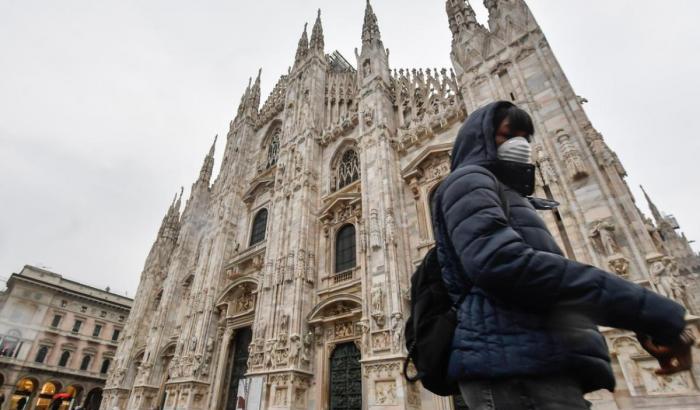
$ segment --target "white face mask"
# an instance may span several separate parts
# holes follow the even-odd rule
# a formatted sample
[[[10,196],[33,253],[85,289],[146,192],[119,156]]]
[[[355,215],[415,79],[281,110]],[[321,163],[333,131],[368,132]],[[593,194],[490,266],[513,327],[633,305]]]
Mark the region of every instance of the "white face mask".
[[[509,139],[500,145],[497,150],[497,158],[500,160],[504,160],[529,164],[531,163],[531,148],[529,143],[525,137],[514,137]]]

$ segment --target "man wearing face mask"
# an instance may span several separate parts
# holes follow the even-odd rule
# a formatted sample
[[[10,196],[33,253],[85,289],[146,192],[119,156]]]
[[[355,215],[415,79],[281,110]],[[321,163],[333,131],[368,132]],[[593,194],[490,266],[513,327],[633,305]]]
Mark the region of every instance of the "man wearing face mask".
[[[437,190],[433,206],[433,223],[443,280],[452,299],[457,305],[458,324],[455,330],[448,368],[450,378],[459,381],[460,390],[470,410],[491,409],[588,409],[583,394],[600,389],[613,390],[615,382],[605,341],[597,329],[597,325],[633,330],[646,350],[660,361],[661,368],[656,372],[666,374],[690,369],[692,337],[685,329],[684,308],[671,300],[595,267],[567,259],[534,209],[551,209],[557,203],[528,197],[534,192],[535,168],[530,159],[530,144],[534,129],[530,115],[509,102],[501,101],[482,107],[471,114],[460,130],[452,150],[450,174]]]

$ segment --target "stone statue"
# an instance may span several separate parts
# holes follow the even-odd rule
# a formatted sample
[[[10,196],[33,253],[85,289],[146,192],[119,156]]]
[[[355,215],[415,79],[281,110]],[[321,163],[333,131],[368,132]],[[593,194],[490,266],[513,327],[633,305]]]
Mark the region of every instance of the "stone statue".
[[[314,337],[313,332],[309,330],[304,334],[303,343],[303,349],[301,355],[301,359],[302,363],[308,364],[311,359],[311,349],[313,342]]]
[[[279,330],[280,334],[287,334],[288,329],[289,325],[289,315],[285,313],[284,315],[283,313],[280,319],[280,323]]]
[[[654,225],[650,218],[646,217],[644,223],[645,227],[648,233],[651,238],[656,250],[662,253],[664,252],[664,247],[663,240],[659,231]]]
[[[378,216],[378,212],[375,208],[370,211],[370,245],[372,249],[377,249],[381,248],[381,239]]]
[[[289,365],[297,365],[301,352],[302,343],[298,334],[294,334],[290,337],[289,354]]]
[[[606,220],[599,220],[594,222],[592,228],[589,233],[589,235],[593,240],[594,247],[601,253],[610,256],[617,254],[620,250],[618,245],[614,237],[615,226],[610,222]]]
[[[395,244],[395,225],[394,218],[391,212],[387,212],[386,221],[386,237],[389,244]]]
[[[379,287],[375,287],[371,293],[372,312],[372,316],[379,327],[384,327],[384,299],[383,290]]]
[[[392,314],[392,347],[395,352],[401,352],[401,346],[403,331],[403,321],[402,314],[399,312]]]
[[[267,340],[265,346],[264,358],[265,368],[269,368],[273,367],[273,358],[274,340]]]

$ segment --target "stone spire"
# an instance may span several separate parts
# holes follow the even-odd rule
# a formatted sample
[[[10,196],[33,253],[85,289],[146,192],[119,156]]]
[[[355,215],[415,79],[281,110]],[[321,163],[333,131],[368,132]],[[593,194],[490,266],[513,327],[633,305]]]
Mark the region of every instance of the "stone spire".
[[[324,48],[324,38],[322,25],[321,20],[321,9],[318,9],[317,17],[313,27],[312,32],[310,39],[309,47],[310,51],[318,51],[323,54]]]
[[[479,25],[476,18],[476,15],[468,0],[446,0],[446,9],[450,30],[455,38],[463,29],[472,30]]]
[[[205,158],[201,169],[199,178],[198,182],[202,182],[208,185],[210,181],[213,170],[214,164],[214,157],[215,147],[218,136],[218,133],[215,137],[212,145],[209,152]]]
[[[308,54],[309,48],[307,33],[307,23],[305,23],[303,32],[301,37],[298,43],[298,47],[296,53],[294,66],[298,65],[305,57]]]
[[[356,57],[358,61],[358,76],[359,82],[363,86],[378,78],[386,84],[390,83],[389,63],[388,59],[389,55],[389,50],[384,48],[379,30],[377,18],[373,10],[369,0],[367,0],[362,31],[362,44],[360,52],[355,48]]]
[[[169,239],[176,239],[179,233],[180,221],[180,211],[181,201],[184,189],[182,186],[179,195],[176,193],[170,206],[163,219],[158,232],[158,238]]]
[[[248,104],[248,108],[252,110],[256,114],[259,108],[260,100],[260,90],[261,74],[262,68],[259,69],[255,82],[250,90],[250,92]]]
[[[245,112],[250,93],[251,87],[251,83],[252,79],[249,78],[249,81],[246,89],[241,97],[236,116],[236,119],[240,118],[244,113]]]
[[[373,10],[369,0],[367,0],[364,19],[362,34],[362,38],[363,46],[371,44],[375,42],[381,45],[381,37],[378,24],[377,18]]]
[[[642,185],[640,185],[640,187],[644,195],[649,208],[656,222],[657,226],[658,226],[665,220],[661,214],[657,207],[644,189]]]

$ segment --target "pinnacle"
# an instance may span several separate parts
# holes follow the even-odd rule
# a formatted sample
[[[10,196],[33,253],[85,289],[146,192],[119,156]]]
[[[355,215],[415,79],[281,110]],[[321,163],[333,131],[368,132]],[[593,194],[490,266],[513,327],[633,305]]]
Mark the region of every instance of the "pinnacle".
[[[363,27],[362,36],[363,43],[369,43],[374,40],[381,41],[381,38],[378,25],[377,18],[372,8],[371,4],[369,0],[367,0],[366,5]]]
[[[216,134],[214,138],[214,140],[211,147],[209,152],[209,156],[213,156],[214,155],[216,142],[218,138],[218,134]]]
[[[324,45],[324,38],[321,20],[321,11],[319,8],[316,20],[313,27],[310,42],[310,47],[311,49],[323,51]]]

